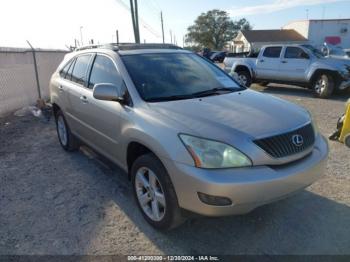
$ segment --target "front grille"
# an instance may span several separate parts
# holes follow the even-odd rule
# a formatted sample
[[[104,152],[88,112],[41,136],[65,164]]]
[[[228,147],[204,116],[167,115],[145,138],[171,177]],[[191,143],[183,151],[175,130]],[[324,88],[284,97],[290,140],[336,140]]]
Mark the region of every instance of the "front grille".
[[[302,152],[310,147],[314,144],[315,140],[315,136],[313,128],[311,124],[302,127],[296,130],[286,133],[274,136],[256,140],[252,141],[270,155],[275,158],[280,158],[285,157]],[[293,138],[298,135],[302,136],[303,140],[303,143],[297,145],[293,142]]]

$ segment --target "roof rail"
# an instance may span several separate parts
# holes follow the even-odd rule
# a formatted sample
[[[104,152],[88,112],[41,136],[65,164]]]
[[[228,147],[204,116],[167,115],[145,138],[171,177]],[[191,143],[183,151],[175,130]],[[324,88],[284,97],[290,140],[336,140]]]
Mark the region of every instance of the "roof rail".
[[[172,44],[154,43],[141,44],[133,43],[108,43],[106,44],[100,44],[88,45],[76,48],[74,51],[80,51],[90,49],[102,48],[109,49],[116,51],[122,50],[126,50],[147,49],[183,49],[180,47]]]
[[[75,48],[74,52],[75,51],[80,51],[88,49],[100,48],[102,46],[99,44],[95,44],[91,45],[88,45]]]

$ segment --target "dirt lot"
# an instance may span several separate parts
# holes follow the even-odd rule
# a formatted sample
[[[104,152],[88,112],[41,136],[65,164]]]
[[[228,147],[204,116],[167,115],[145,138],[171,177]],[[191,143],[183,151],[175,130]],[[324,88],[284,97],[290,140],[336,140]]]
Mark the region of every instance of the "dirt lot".
[[[32,117],[12,117],[0,119],[0,254],[204,254],[350,254],[350,150],[340,143],[330,142],[331,151],[326,176],[306,190],[291,198],[259,208],[247,215],[221,218],[200,218],[192,219],[176,230],[166,233],[160,233],[148,226],[137,209],[131,194],[131,188],[125,174],[116,167],[102,162],[87,149],[83,152],[67,153],[62,150],[57,140],[53,122],[43,123]],[[276,86],[274,87],[254,87],[265,93],[275,95],[304,106],[313,112],[323,134],[327,135],[334,130],[338,116],[343,112],[345,98],[337,97],[327,100],[314,99],[308,90]]]

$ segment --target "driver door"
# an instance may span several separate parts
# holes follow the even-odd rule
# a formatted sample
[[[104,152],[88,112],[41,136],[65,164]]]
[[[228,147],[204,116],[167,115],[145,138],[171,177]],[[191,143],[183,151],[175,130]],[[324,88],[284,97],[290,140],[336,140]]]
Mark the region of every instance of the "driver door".
[[[82,88],[80,91],[80,97],[85,98],[80,102],[81,110],[80,120],[85,124],[85,138],[90,145],[103,154],[117,163],[121,163],[120,158],[118,153],[120,132],[120,117],[121,113],[124,109],[120,103],[113,101],[106,101],[98,100],[93,97],[93,88],[95,84],[104,83],[110,83],[122,88],[124,87],[122,78],[118,71],[116,66],[112,59],[106,55],[102,54],[97,54],[94,59],[86,88]]]

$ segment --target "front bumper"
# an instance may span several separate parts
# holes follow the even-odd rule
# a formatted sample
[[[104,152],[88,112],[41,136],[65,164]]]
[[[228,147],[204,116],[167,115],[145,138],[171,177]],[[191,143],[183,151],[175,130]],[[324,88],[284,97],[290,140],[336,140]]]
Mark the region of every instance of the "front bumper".
[[[201,169],[183,164],[174,162],[168,159],[162,159],[162,160],[168,171],[174,185],[178,200],[179,206],[187,210],[200,214],[208,216],[220,216],[246,213],[261,205],[281,199],[310,185],[324,174],[328,155],[328,145],[326,140],[319,134],[313,151],[307,156],[300,160],[286,165],[278,166],[255,166],[247,168],[223,169],[210,170],[208,169]],[[209,195],[229,198],[232,201],[232,205],[226,206],[216,206],[203,203],[198,196],[198,192],[204,193]]]

